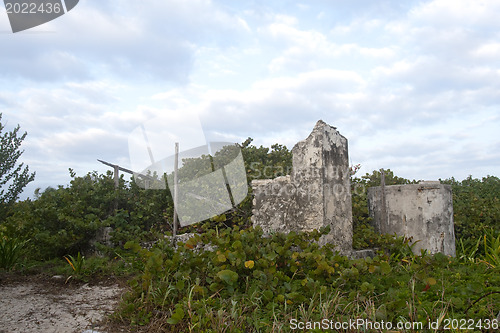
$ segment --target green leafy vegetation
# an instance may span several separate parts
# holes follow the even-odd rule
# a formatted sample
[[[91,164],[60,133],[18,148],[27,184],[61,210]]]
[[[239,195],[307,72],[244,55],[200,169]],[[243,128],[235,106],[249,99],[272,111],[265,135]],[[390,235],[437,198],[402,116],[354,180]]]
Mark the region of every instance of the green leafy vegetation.
[[[481,179],[443,180],[453,187],[457,258],[424,253],[414,256],[408,238],[377,234],[371,226],[366,199],[366,188],[380,185],[380,171],[356,177],[359,165],[352,168],[352,195],[355,249],[378,248],[374,258],[352,259],[339,255],[331,244],[320,248],[315,241],[327,230],[305,233],[275,234],[265,237],[260,229],[251,227],[252,195],[224,214],[181,229],[181,233],[194,233],[191,237],[172,246],[171,236],[173,212],[172,198],[169,190],[144,190],[133,180],[121,179],[116,190],[111,171],[104,175],[93,172],[79,177],[70,169],[71,181],[69,185],[37,191],[36,198],[10,204],[0,225],[0,268],[15,274],[54,273],[84,281],[109,276],[119,276],[129,281],[130,289],[113,318],[136,332],[290,332],[292,322],[319,322],[326,318],[338,322],[360,319],[373,321],[418,322],[424,325],[449,319],[495,319],[500,309],[500,180],[492,175]],[[254,147],[249,138],[241,145],[248,181],[285,175],[291,172],[291,152],[284,146]],[[214,163],[209,159],[184,161],[184,175],[196,177],[199,163]],[[396,176],[391,170],[385,170],[386,185],[415,183]],[[112,227],[110,244],[97,237],[105,227]],[[416,332],[422,330],[406,328],[400,332]],[[485,331],[475,326],[472,331]]]
[[[82,271],[85,261],[85,258],[79,251],[76,257],[74,257],[70,255],[64,257],[75,273],[76,274],[80,274]]]
[[[0,268],[6,270],[10,270],[15,267],[19,260],[21,256],[23,250],[28,240],[23,241],[16,238],[9,237],[5,236],[0,233]]]
[[[42,193],[37,192],[37,200],[28,200],[14,204],[10,211],[10,215],[1,227],[6,233],[22,239],[26,238],[32,239],[31,246],[36,247],[32,249],[33,259],[48,259],[92,251],[94,247],[104,252],[110,251],[99,244],[92,244],[99,230],[109,226],[113,228],[112,238],[116,246],[124,244],[128,240],[133,239],[150,240],[159,238],[157,230],[164,232],[168,225],[168,220],[172,220],[173,211],[172,204],[167,203],[171,196],[165,190],[149,191],[141,189],[133,182],[127,182],[120,178],[120,187],[115,191],[113,176],[110,171],[105,175],[100,175],[95,172],[90,173],[82,177],[77,177],[74,172],[70,170],[72,179],[68,187],[59,186],[57,189],[49,188]]]
[[[456,238],[463,241],[467,247],[473,247],[478,241],[483,242],[482,246],[478,246],[478,253],[485,254],[485,248],[483,240],[485,234],[491,234],[496,235],[500,234],[500,180],[498,177],[488,176],[481,179],[474,179],[470,176],[462,181],[458,181],[453,178],[442,182],[452,185],[455,232]]]
[[[180,243],[176,250],[161,242],[148,251],[136,244],[129,243],[130,253],[129,257],[142,272],[130,283],[133,288],[117,315],[131,325],[143,326],[145,331],[169,332],[190,331],[265,332],[290,330],[290,321],[295,318],[304,321],[320,321],[325,318],[341,321],[361,319],[397,322],[403,318],[410,322],[421,322],[425,327],[441,318],[468,319],[495,318],[500,304],[500,273],[497,268],[479,261],[470,264],[439,254],[431,256],[424,253],[419,256],[413,255],[404,240],[394,239],[392,252],[381,251],[373,258],[350,260],[337,254],[331,246],[320,247],[314,242],[324,232],[277,234],[264,238],[260,229],[240,229],[236,227],[222,230],[218,233],[214,230],[195,236],[185,243]],[[207,246],[215,246],[213,251],[202,250]],[[485,295],[480,303],[473,303]]]
[[[19,136],[18,133],[20,129],[19,125],[12,130],[4,133],[5,125],[2,124],[2,115],[0,112],[0,222],[7,216],[8,208],[18,199],[19,195],[28,183],[34,180],[35,173],[29,173],[29,168],[22,163],[18,164],[18,160],[23,153],[20,149],[20,147],[27,134],[26,132]]]

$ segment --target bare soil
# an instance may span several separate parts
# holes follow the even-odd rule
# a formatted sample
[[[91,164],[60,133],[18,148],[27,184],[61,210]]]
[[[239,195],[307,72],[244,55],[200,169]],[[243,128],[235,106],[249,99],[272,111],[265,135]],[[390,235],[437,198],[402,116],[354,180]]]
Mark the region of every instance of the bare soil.
[[[81,333],[87,330],[103,333],[110,333],[127,332],[126,328],[115,324],[109,320],[109,315],[113,313],[126,290],[125,284],[115,279],[86,283],[70,280],[66,283],[66,278],[62,277],[56,278],[42,275],[30,276],[1,275],[0,280],[0,333],[32,332],[55,333]]]

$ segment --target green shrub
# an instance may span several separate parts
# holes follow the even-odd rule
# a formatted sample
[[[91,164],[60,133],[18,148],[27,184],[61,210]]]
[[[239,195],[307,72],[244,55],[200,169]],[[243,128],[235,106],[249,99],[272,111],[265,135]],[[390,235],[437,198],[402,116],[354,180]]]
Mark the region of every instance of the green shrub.
[[[500,180],[498,177],[488,176],[481,179],[475,179],[470,176],[462,181],[458,181],[453,178],[442,181],[444,183],[452,185],[455,232],[456,239],[462,239],[467,247],[474,246],[484,235],[492,230],[495,235],[500,234]],[[479,247],[478,254],[484,255],[484,247]]]
[[[500,233],[496,234],[492,229],[491,231],[487,233],[483,236],[484,246],[484,260],[492,266],[495,267],[500,267]]]
[[[64,255],[87,251],[90,246],[89,241],[94,238],[97,230],[104,225],[106,218],[113,213],[114,187],[110,175],[105,176],[93,173],[83,177],[78,177],[70,170],[73,179],[69,187],[60,186],[56,189],[49,188],[42,193],[38,193],[38,198],[34,200],[28,200],[16,203],[12,210],[12,214],[5,223],[5,229],[8,234],[17,237],[27,237],[32,239],[31,250],[27,252],[33,259],[42,260],[53,258],[60,258]]]
[[[463,264],[460,260],[439,254],[432,256],[423,253],[419,257],[413,254],[406,240],[400,238],[392,241],[392,252],[381,252],[374,258],[351,260],[339,255],[331,246],[319,247],[315,242],[322,232],[275,234],[264,238],[261,229],[235,229],[212,230],[192,238],[173,251],[169,243],[160,242],[148,251],[134,242],[128,243],[130,263],[142,272],[132,283],[133,290],[122,305],[119,315],[132,325],[146,326],[144,330],[162,332],[189,331],[219,331],[223,327],[226,331],[239,332],[278,331],[276,327],[288,332],[291,318],[303,320],[320,320],[324,318],[334,318],[339,321],[360,318],[395,322],[401,319],[427,324],[438,319],[444,314],[450,318],[466,318],[465,312],[470,306],[469,318],[493,318],[500,303],[500,270],[483,262]],[[211,251],[199,250],[208,244],[216,247]],[[473,302],[487,294],[481,303]]]
[[[165,191],[144,190],[139,188],[134,182],[126,182],[120,178],[119,188],[115,190],[112,172],[100,176],[96,171],[77,178],[74,172],[70,170],[72,179],[68,187],[60,186],[56,189],[49,188],[42,192],[38,191],[36,200],[26,200],[15,204],[11,210],[11,216],[7,219],[2,227],[6,234],[16,237],[31,237],[33,247],[28,253],[33,259],[42,260],[61,257],[68,254],[75,255],[79,252],[84,253],[92,249],[91,242],[100,228],[108,226],[113,227],[113,240],[117,246],[133,239],[143,240],[152,239],[152,230],[158,226],[165,228],[167,220],[171,214],[171,205]]]
[[[10,270],[15,267],[19,260],[21,256],[23,250],[25,246],[28,241],[26,240],[21,240],[17,238],[10,238],[1,234],[0,235],[0,268],[6,270]]]

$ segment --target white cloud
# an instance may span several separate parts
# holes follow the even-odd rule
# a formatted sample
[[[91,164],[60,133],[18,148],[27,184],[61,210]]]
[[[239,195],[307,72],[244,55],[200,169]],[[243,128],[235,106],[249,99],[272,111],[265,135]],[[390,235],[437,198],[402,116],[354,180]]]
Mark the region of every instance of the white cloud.
[[[384,27],[384,21],[377,19],[369,19],[364,18],[360,19],[356,19],[352,21],[347,24],[339,24],[335,25],[333,29],[330,30],[330,34],[334,35],[334,36],[338,35],[343,36],[341,35],[354,34],[363,34],[370,33],[373,31]]]
[[[341,63],[357,60],[362,62],[379,61],[387,61],[393,59],[397,53],[397,48],[392,45],[379,47],[353,43],[339,43],[335,41],[335,34],[331,35],[315,30],[306,30],[298,28],[296,20],[289,17],[287,21],[277,17],[275,22],[271,24],[265,29],[260,32],[264,35],[270,36],[272,42],[276,45],[280,45],[284,50],[269,63],[269,70],[273,73],[289,70],[304,70],[306,71],[323,68],[338,67],[337,60]],[[368,31],[382,25],[378,20],[373,20],[365,23],[365,29]],[[350,26],[343,33],[352,32]]]
[[[471,2],[442,0],[418,2],[369,1],[333,3],[321,0],[312,0],[305,5],[280,6],[273,3],[242,3],[201,0],[189,2],[179,0],[138,2],[111,0],[104,2],[83,2],[66,16],[38,29],[55,33],[1,35],[0,110],[11,123],[18,123],[29,133],[26,142],[26,161],[39,169],[43,179],[56,179],[55,174],[67,176],[67,168],[78,165],[80,174],[97,167],[96,157],[128,165],[127,135],[139,124],[165,112],[181,117],[186,112],[198,112],[207,134],[242,141],[251,135],[258,144],[284,143],[290,147],[308,134],[317,120],[322,119],[335,126],[349,139],[351,159],[367,168],[366,172],[383,167],[393,169],[408,178],[434,178],[499,173],[498,137],[500,92],[499,4],[494,1]]]
[[[460,0],[433,0],[435,1],[425,2],[417,6],[409,12],[409,17],[427,24],[443,27],[457,26],[464,27],[483,27],[500,26],[498,19],[498,13],[500,10],[500,3],[495,0],[474,1]]]
[[[122,2],[113,1],[113,5],[97,9],[95,4],[81,3],[76,10],[59,19],[37,28],[41,30],[48,29],[55,33],[37,35],[23,34],[2,36],[3,51],[0,55],[0,60],[4,65],[0,71],[2,77],[20,77],[38,81],[53,81],[69,79],[86,80],[93,79],[103,74],[115,76],[119,78],[148,80],[152,78],[173,82],[187,82],[192,66],[195,49],[199,45],[216,45],[223,47],[240,44],[239,34],[252,32],[243,18],[235,14],[230,14],[209,1],[199,1],[187,3],[183,1],[150,1],[146,3]]]
[[[496,60],[500,59],[500,43],[494,42],[490,42],[481,45],[476,49],[471,52],[476,57],[485,59]]]

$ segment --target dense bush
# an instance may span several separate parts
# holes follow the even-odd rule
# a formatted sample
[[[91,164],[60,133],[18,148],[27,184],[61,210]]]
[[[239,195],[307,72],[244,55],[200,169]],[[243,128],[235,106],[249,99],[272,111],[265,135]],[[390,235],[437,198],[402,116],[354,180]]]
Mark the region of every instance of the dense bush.
[[[95,236],[95,232],[105,224],[105,220],[112,214],[114,195],[112,179],[108,176],[99,175],[95,172],[84,177],[77,177],[72,173],[73,178],[69,187],[49,188],[39,195],[37,199],[19,202],[14,206],[10,216],[3,227],[7,233],[16,237],[31,239],[32,252],[34,259],[47,259],[55,257],[60,257],[67,254],[75,254],[79,251],[87,250],[91,239]]]
[[[497,235],[500,234],[500,180],[498,177],[488,176],[481,179],[475,179],[470,176],[462,181],[458,181],[453,178],[445,180],[442,183],[452,184],[453,198],[454,221],[455,227],[455,235],[458,240],[462,239],[468,246],[473,246],[477,241],[482,239],[485,233],[492,232]]]
[[[258,147],[251,145],[252,140],[254,139],[248,138],[241,146],[246,169],[247,169],[247,177],[249,182],[255,179],[269,179],[290,174],[292,167],[292,153],[287,147],[279,144],[272,145],[270,149],[262,146]]]
[[[142,249],[137,243],[128,243],[130,264],[143,272],[132,283],[133,291],[122,305],[119,315],[129,324],[144,326],[144,331],[153,332],[205,331],[210,332],[267,332],[290,331],[290,321],[295,318],[301,321],[320,321],[325,318],[340,321],[363,319],[395,323],[399,321],[420,322],[427,328],[429,323],[445,318],[495,319],[500,302],[500,268],[481,263],[464,265],[457,259],[438,254],[417,256],[412,254],[404,240],[395,240],[390,255],[382,251],[374,258],[350,260],[337,254],[330,245],[320,248],[315,243],[321,232],[277,234],[264,238],[260,229],[240,229],[236,227],[217,232],[213,229],[182,244],[175,250],[168,244],[160,242],[151,250]],[[209,251],[202,250],[208,246],[212,247]]]
[[[128,183],[121,178],[119,188],[115,190],[113,177],[111,171],[104,175],[100,175],[94,172],[78,178],[70,169],[72,179],[68,187],[49,188],[41,193],[37,190],[37,198],[16,203],[10,212],[10,216],[2,226],[2,230],[8,235],[23,239],[31,239],[30,244],[33,248],[31,259],[47,259],[89,251],[91,247],[91,242],[100,228],[110,226],[114,228],[113,239],[116,244],[124,243],[132,238],[145,238],[154,227],[163,228],[169,213],[168,198],[167,191],[146,191],[139,188],[134,182]]]

